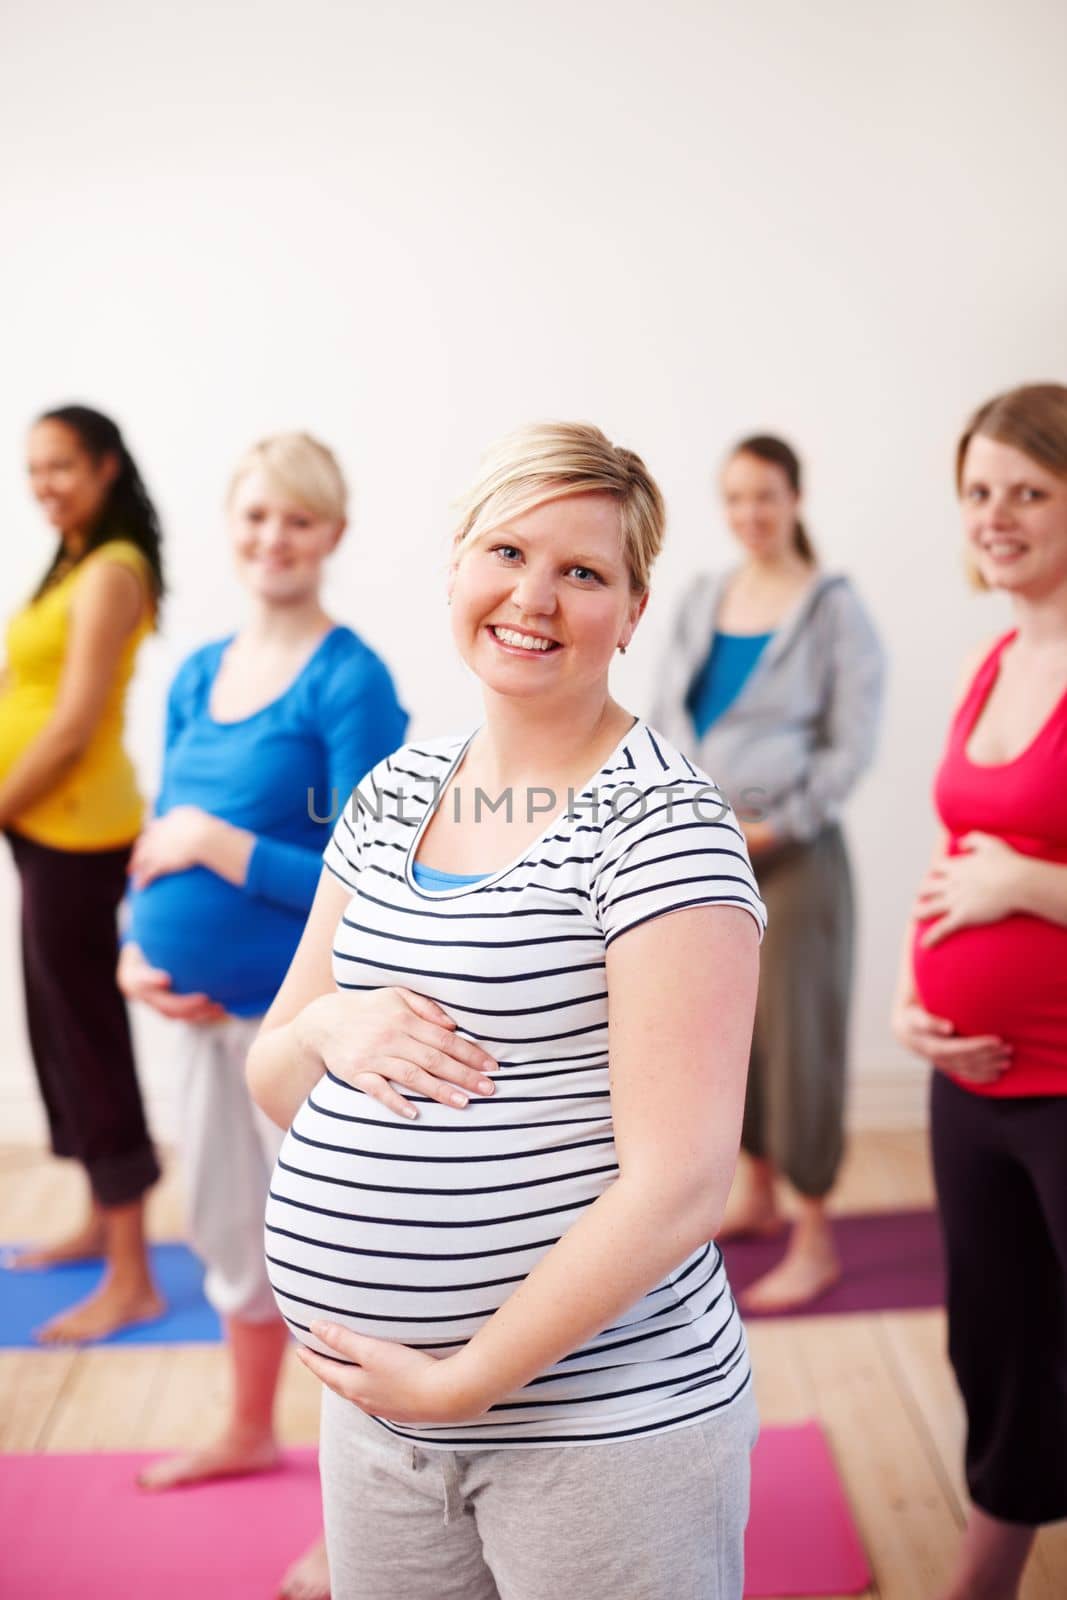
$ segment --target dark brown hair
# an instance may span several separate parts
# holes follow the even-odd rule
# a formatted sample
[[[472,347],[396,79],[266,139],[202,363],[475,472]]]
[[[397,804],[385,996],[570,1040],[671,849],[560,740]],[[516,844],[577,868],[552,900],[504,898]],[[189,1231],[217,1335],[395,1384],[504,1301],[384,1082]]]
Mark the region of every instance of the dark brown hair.
[[[109,454],[117,460],[118,471],[95,523],[89,531],[85,548],[78,557],[79,561],[108,540],[123,539],[135,544],[146,556],[157,605],[165,589],[162,561],[162,535],[158,515],[135,463],[116,424],[107,416],[87,406],[75,404],[48,409],[38,417],[37,422],[55,422],[71,430],[95,464]],[[37,598],[48,588],[55,575],[64,568],[66,553],[62,539],[36,591]]]
[[[770,435],[755,435],[744,439],[735,446],[729,455],[731,460],[741,455],[749,455],[765,463],[778,467],[785,475],[792,491],[799,496],[802,492],[802,472],[800,460],[791,447],[781,438]],[[793,548],[805,562],[814,566],[817,559],[814,547],[803,523],[799,517],[795,521],[793,536]]]

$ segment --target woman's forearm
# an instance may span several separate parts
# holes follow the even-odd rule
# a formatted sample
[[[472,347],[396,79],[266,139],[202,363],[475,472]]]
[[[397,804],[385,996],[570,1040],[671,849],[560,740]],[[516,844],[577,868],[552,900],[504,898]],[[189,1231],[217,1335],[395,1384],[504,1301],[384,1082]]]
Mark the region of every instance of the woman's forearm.
[[[53,722],[46,726],[19,758],[0,786],[0,828],[14,824],[20,815],[47,794],[83,754],[87,740],[65,723]]]
[[[314,1028],[307,1014],[313,1010],[314,1001],[290,1022],[263,1029],[253,1043],[246,1062],[246,1079],[253,1099],[270,1119],[283,1129],[288,1129],[298,1109],[324,1074],[324,1063],[315,1042]]]
[[[917,998],[914,974],[913,951],[916,923],[915,917],[910,917],[905,927],[901,945],[893,1002],[894,1013],[898,1007],[906,1006]]]
[[[461,1351],[447,1361],[459,1395],[476,1410],[488,1408],[522,1387],[609,1326],[714,1235],[722,1205],[709,1203],[709,1195],[727,1193],[728,1179],[721,1182],[687,1183],[656,1189],[643,1179],[620,1177],[580,1218]]]
[[[257,834],[226,822],[209,814],[205,814],[199,853],[202,865],[238,888],[245,887],[250,861],[257,842]]]
[[[1067,865],[1061,865],[1028,857],[1020,857],[1016,869],[1016,910],[1063,925],[1067,925]]]

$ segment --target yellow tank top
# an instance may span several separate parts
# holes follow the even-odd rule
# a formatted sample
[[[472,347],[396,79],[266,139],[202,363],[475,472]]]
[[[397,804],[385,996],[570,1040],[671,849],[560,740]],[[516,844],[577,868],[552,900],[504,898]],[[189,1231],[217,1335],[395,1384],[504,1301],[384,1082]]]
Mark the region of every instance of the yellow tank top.
[[[129,845],[141,829],[143,806],[132,764],[122,745],[125,696],[141,641],[155,626],[151,614],[140,623],[126,642],[101,716],[87,748],[52,788],[11,822],[15,830],[40,843],[62,850],[101,850]],[[50,720],[55,707],[69,642],[72,602],[84,574],[93,563],[104,560],[128,566],[146,583],[149,577],[148,561],[138,547],[125,540],[111,540],[101,545],[39,598],[24,606],[11,620],[6,634],[7,672],[0,693],[0,779],[4,778]]]

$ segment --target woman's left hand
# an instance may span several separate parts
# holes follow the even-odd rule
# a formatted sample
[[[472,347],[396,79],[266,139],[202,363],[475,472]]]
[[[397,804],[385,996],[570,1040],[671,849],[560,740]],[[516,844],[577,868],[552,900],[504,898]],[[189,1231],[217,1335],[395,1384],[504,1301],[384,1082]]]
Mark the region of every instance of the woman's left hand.
[[[178,806],[148,823],[135,845],[131,856],[130,875],[136,889],[141,889],[159,877],[187,870],[202,863],[206,831],[215,820],[198,806]]]
[[[920,936],[920,943],[925,948],[933,946],[961,928],[1000,921],[1016,909],[1016,877],[1020,856],[999,838],[974,831],[959,840],[960,854],[944,857],[934,865],[920,886],[913,914],[920,921],[935,918]]]
[[[335,1351],[342,1360],[333,1360],[297,1345],[297,1356],[327,1387],[368,1414],[401,1424],[451,1423],[474,1420],[489,1408],[463,1381],[463,1370],[458,1356],[438,1358],[422,1350],[358,1334],[337,1325],[315,1322],[310,1329],[315,1338]]]

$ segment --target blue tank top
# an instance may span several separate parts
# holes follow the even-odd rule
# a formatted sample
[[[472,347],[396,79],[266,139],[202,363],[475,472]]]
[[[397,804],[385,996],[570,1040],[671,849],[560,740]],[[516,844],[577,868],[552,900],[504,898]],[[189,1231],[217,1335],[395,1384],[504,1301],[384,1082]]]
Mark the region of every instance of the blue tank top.
[[[734,634],[715,630],[708,656],[693,680],[686,698],[686,707],[698,737],[702,738],[706,731],[733,703],[751,674],[768,643],[774,636],[773,631],[759,634]]]
[[[481,881],[487,874],[462,875],[445,872],[425,866],[416,861],[412,863],[412,875],[417,886],[432,891],[437,891],[471,884]]]

